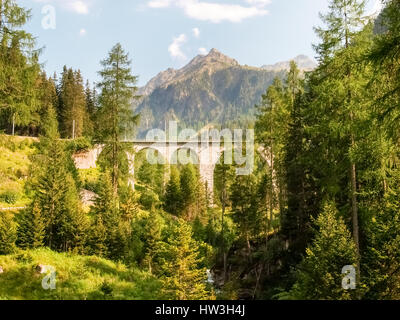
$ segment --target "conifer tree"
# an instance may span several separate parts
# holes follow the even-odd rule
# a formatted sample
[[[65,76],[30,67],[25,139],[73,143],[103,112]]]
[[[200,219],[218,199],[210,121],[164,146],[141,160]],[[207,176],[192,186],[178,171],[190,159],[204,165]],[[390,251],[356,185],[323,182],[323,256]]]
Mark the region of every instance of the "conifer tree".
[[[358,254],[360,253],[359,210],[357,164],[352,154],[360,141],[357,128],[363,115],[363,105],[365,108],[365,97],[361,89],[366,83],[366,74],[356,69],[357,59],[360,55],[360,47],[369,41],[360,32],[364,27],[366,23],[363,18],[365,5],[365,0],[331,0],[328,14],[320,15],[327,28],[316,28],[317,33],[321,39],[321,43],[315,47],[321,63],[314,75],[312,81],[316,84],[313,89],[319,97],[315,100],[314,107],[324,109],[317,112],[321,115],[325,113],[324,121],[327,131],[322,130],[318,135],[326,134],[325,147],[330,146],[329,156],[336,159],[327,161],[341,162],[340,166],[330,163],[335,172],[330,172],[327,177],[329,184],[333,185],[335,182],[329,179],[337,179],[337,183],[343,188],[344,178],[348,178],[350,190],[349,202],[351,206],[353,236]],[[346,164],[350,173],[349,177],[343,176]],[[342,153],[339,157],[334,153]]]
[[[285,153],[284,146],[287,141],[287,137],[290,120],[290,103],[288,103],[288,93],[287,86],[277,77],[262,97],[262,101],[260,106],[258,106],[259,114],[256,124],[257,139],[264,149],[263,154],[268,163],[270,176],[269,179],[275,183],[276,187],[269,190],[268,196],[271,200],[269,209],[271,214],[274,209],[279,205],[280,215],[283,215],[284,201],[284,179],[285,175],[283,163]],[[291,63],[291,71],[289,75],[293,73],[293,69],[295,66]]]
[[[357,253],[355,244],[342,218],[338,217],[338,213],[333,203],[327,203],[324,207],[323,211],[316,221],[316,235],[311,246],[307,249],[305,258],[298,268],[297,277],[297,282],[292,291],[292,293],[296,299],[325,300],[346,300],[356,298],[361,288],[359,286],[354,290],[344,290],[342,285],[344,276],[342,273],[343,267],[348,266],[356,267],[357,263]]]
[[[38,87],[38,99],[40,106],[39,105],[38,116],[35,120],[37,121],[36,125],[39,129],[39,135],[46,135],[46,129],[45,127],[48,121],[49,117],[53,117],[55,110],[57,110],[58,104],[57,106],[58,101],[56,89],[56,84],[52,78],[47,78],[46,72],[42,72],[39,77],[38,82],[39,82]]]
[[[201,261],[198,250],[199,246],[197,242],[191,237],[193,236],[191,228],[186,222],[180,219],[173,227],[166,243],[160,243],[157,254],[159,263],[160,273],[163,285],[163,291],[167,298],[173,300],[201,300],[208,299],[212,296],[206,289],[206,270],[200,267]]]
[[[198,176],[195,167],[191,164],[183,166],[183,167],[180,173],[180,186],[182,198],[181,199],[181,204],[184,211],[187,219],[192,220],[195,209],[194,207],[196,203],[196,198],[197,190],[199,186]]]
[[[17,239],[17,227],[15,221],[14,223],[13,215],[6,213],[0,214],[0,255],[5,255],[13,253],[15,249],[15,243]]]
[[[33,121],[32,116],[38,108],[35,84],[37,77],[39,73],[38,52],[34,50],[35,42],[33,36],[29,33],[22,29],[31,17],[30,11],[18,5],[15,0],[2,0],[0,3],[0,114],[2,119],[3,125],[8,128],[10,133],[14,134],[17,126],[27,127]]]
[[[400,298],[400,224],[399,182],[400,173],[397,167],[389,171],[393,181],[388,180],[387,189],[384,195],[380,194],[380,198],[370,202],[370,209],[363,227],[366,231],[365,240],[365,248],[362,252],[361,268],[364,281],[367,285],[368,291],[364,297],[369,300],[396,300]],[[382,188],[382,184],[378,184],[378,188]]]
[[[124,220],[120,209],[115,207],[115,203],[111,181],[111,173],[107,171],[102,174],[100,181],[100,189],[94,207],[91,209],[95,217],[94,221],[95,223],[93,237],[98,239],[99,243],[94,243],[93,249],[98,252],[105,254],[108,258],[117,260],[126,259],[130,255],[129,246],[131,231],[130,220]]]
[[[230,194],[230,200],[232,204],[233,219],[237,223],[241,238],[245,241],[248,252],[248,256],[250,256],[251,250],[251,244],[250,242],[254,235],[258,234],[260,225],[259,222],[259,214],[257,200],[254,196],[257,191],[257,185],[255,175],[249,175],[247,176],[237,176],[231,187]]]
[[[65,67],[64,68],[61,79],[61,83],[59,87],[59,116],[61,127],[61,132],[63,137],[74,138],[83,136],[85,130],[91,131],[91,121],[87,111],[86,96],[82,77],[80,71],[74,71]]]
[[[45,231],[45,221],[42,216],[40,209],[37,203],[33,203],[33,208],[29,208],[28,210],[24,210],[18,220],[18,238],[17,243],[19,247],[26,249],[34,249],[39,248],[44,246]]]
[[[103,219],[101,215],[97,215],[94,219],[94,222],[91,227],[91,231],[89,243],[90,243],[91,252],[95,255],[102,257],[106,257],[108,254],[106,242],[107,240],[107,230],[105,226],[104,227]]]
[[[95,89],[92,90],[90,86],[89,82],[87,79],[85,90],[85,96],[86,108],[85,117],[86,117],[84,121],[85,125],[84,130],[84,136],[89,137],[93,137],[94,133],[94,126],[96,111],[95,93]]]
[[[170,178],[167,184],[166,189],[164,205],[167,212],[174,215],[180,215],[182,207],[182,197],[180,185],[180,178],[178,169],[174,166],[171,166]]]
[[[235,167],[224,163],[224,156],[222,156],[220,163],[216,165],[214,175],[215,189],[216,195],[218,200],[221,205],[221,233],[220,237],[221,239],[220,248],[223,256],[224,272],[223,278],[226,279],[227,273],[227,244],[225,241],[225,226],[226,224],[225,219],[227,207],[229,206],[229,192],[231,184],[234,179],[234,173]]]
[[[132,151],[130,145],[122,143],[123,137],[131,133],[130,131],[137,123],[139,117],[134,115],[131,105],[135,97],[137,77],[132,75],[130,58],[125,52],[120,44],[116,44],[111,50],[108,57],[101,62],[103,69],[98,73],[102,78],[98,85],[100,90],[98,115],[97,138],[98,142],[105,144],[104,153],[105,166],[111,170],[111,174],[113,191],[113,197],[117,203],[118,191],[121,183],[127,183],[128,172],[127,171],[127,161],[126,151]]]
[[[394,139],[398,138],[400,134],[398,127],[398,120],[400,116],[399,104],[400,98],[399,90],[400,86],[400,68],[398,62],[400,58],[399,42],[400,32],[400,2],[397,0],[389,0],[384,2],[385,7],[375,24],[381,30],[375,35],[374,42],[368,55],[369,61],[373,62],[374,72],[373,82],[376,86],[374,89],[375,97],[374,97],[379,119],[383,119],[384,124],[386,129]]]
[[[54,250],[61,251],[66,251],[75,249],[82,251],[86,233],[87,221],[80,209],[78,192],[76,182],[71,171],[70,163],[70,154],[66,152],[64,143],[59,139],[59,135],[55,123],[55,112],[49,112],[46,128],[46,136],[42,136],[39,147],[39,152],[35,157],[35,162],[40,160],[41,166],[33,176],[33,186],[35,191],[34,202],[38,207],[45,222],[45,226],[46,232],[44,241],[45,245]]]

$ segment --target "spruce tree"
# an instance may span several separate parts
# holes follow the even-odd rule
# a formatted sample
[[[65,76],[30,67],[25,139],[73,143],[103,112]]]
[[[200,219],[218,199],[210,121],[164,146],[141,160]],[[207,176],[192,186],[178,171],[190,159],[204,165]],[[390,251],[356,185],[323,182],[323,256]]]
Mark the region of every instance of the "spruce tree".
[[[100,91],[99,102],[97,134],[97,141],[105,145],[103,153],[104,154],[105,166],[111,170],[111,174],[113,191],[113,195],[117,206],[118,191],[121,183],[126,185],[128,176],[127,167],[127,158],[126,153],[132,150],[130,146],[122,141],[124,137],[132,133],[132,130],[138,121],[138,116],[134,115],[133,110],[131,105],[135,97],[137,77],[132,75],[130,58],[119,43],[111,49],[107,58],[101,62],[103,69],[99,73],[101,80],[98,85]]]
[[[163,285],[163,291],[168,300],[203,300],[208,299],[212,296],[206,289],[206,270],[200,267],[201,259],[199,256],[199,244],[193,240],[191,227],[184,220],[179,220],[173,227],[166,243],[159,243],[157,255],[159,263],[160,273]]]
[[[85,123],[84,130],[84,136],[89,137],[93,137],[94,133],[94,125],[96,113],[96,112],[95,89],[92,90],[90,86],[89,81],[87,81],[86,84],[85,91],[85,95],[86,109],[84,123]]]
[[[101,215],[99,215],[94,218],[94,221],[91,227],[90,240],[89,239],[90,248],[90,252],[95,255],[102,257],[106,257],[108,255],[107,244],[107,230],[105,226],[104,227],[103,219]]]
[[[70,68],[64,67],[59,88],[59,117],[62,136],[68,138],[74,138],[83,136],[86,131],[90,132],[91,128],[91,121],[88,114],[85,90],[82,77],[80,71],[74,71]]]
[[[55,110],[57,110],[58,104],[57,106],[58,101],[56,89],[56,84],[52,78],[47,78],[46,72],[42,72],[39,77],[38,82],[38,92],[39,90],[38,98],[40,105],[38,112],[38,116],[35,120],[37,121],[36,125],[39,129],[39,135],[46,135],[47,128],[49,117],[53,120]],[[58,122],[57,125],[58,128]]]
[[[35,42],[33,36],[29,33],[22,29],[31,17],[30,11],[18,5],[15,0],[2,0],[0,3],[0,114],[4,128],[9,129],[8,132],[14,134],[17,126],[26,127],[34,120],[32,117],[36,112],[38,107],[35,83],[39,73],[38,52],[34,50]]]
[[[2,213],[0,216],[0,255],[5,255],[13,253],[15,249],[15,243],[17,239],[17,227],[12,214],[6,213]]]
[[[181,204],[186,217],[189,221],[192,219],[196,209],[195,207],[196,201],[196,195],[199,184],[198,177],[195,167],[191,164],[183,166],[180,175],[180,186],[182,198],[181,199]]]
[[[293,297],[297,299],[314,300],[342,300],[355,299],[359,293],[360,288],[359,284],[356,290],[345,290],[342,286],[344,276],[342,272],[344,266],[352,266],[356,269],[358,257],[355,244],[342,218],[338,216],[338,212],[333,203],[327,203],[324,207],[323,211],[315,222],[316,226],[316,234],[314,239],[312,245],[307,248],[306,255],[304,259],[298,268],[297,275],[297,281],[292,291]]]
[[[100,252],[110,259],[119,260],[127,259],[130,255],[130,252],[129,248],[131,235],[131,223],[130,219],[122,219],[125,217],[121,214],[125,211],[115,207],[115,202],[113,194],[113,189],[111,181],[111,173],[107,171],[102,174],[100,181],[100,188],[92,212],[94,216],[94,230],[92,235],[92,239],[98,239],[96,243],[92,243],[92,249],[96,252]]]
[[[66,150],[64,142],[59,139],[59,135],[55,123],[55,113],[52,113],[53,118],[48,120],[46,135],[41,137],[38,152],[35,156],[34,161],[42,163],[40,167],[32,167],[37,170],[32,175],[32,181],[34,192],[34,202],[38,207],[45,222],[45,226],[46,232],[44,241],[45,245],[54,250],[61,251],[77,250],[81,252],[85,241],[87,222],[86,218],[80,209],[79,196],[76,182],[71,171],[70,160],[70,155]],[[47,115],[51,118],[51,112]]]
[[[244,240],[248,251],[248,257],[251,253],[251,241],[254,235],[258,234],[260,225],[257,198],[254,196],[257,191],[257,183],[255,175],[249,175],[247,176],[237,176],[230,189],[230,200],[232,204],[232,218],[237,224],[241,239]]]
[[[37,203],[34,203],[32,208],[23,211],[18,218],[18,238],[17,243],[19,247],[26,249],[34,249],[39,248],[44,246],[45,230],[46,225],[39,206]]]
[[[179,216],[181,212],[182,208],[182,195],[180,185],[180,178],[178,169],[174,166],[171,166],[170,178],[167,184],[166,189],[164,205],[165,210],[169,213],[175,215]]]

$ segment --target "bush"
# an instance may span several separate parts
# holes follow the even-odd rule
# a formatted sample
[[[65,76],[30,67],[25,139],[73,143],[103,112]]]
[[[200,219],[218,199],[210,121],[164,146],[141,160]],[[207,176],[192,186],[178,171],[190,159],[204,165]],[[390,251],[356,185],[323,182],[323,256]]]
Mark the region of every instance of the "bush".
[[[86,151],[92,148],[93,145],[89,139],[85,137],[81,137],[74,140],[68,142],[68,144],[67,149],[73,153],[79,152],[82,151]]]
[[[160,202],[159,198],[157,194],[150,190],[146,190],[142,192],[139,202],[145,209],[146,210],[151,210],[156,208],[160,203]]]
[[[0,201],[8,204],[13,205],[18,201],[19,195],[18,193],[14,191],[9,190],[4,192],[0,195]]]

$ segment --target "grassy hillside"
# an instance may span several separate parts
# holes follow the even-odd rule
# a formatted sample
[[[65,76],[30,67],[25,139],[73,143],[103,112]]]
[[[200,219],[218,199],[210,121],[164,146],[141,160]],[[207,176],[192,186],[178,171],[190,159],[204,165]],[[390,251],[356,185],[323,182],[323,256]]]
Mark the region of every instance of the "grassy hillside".
[[[57,299],[68,300],[125,299],[129,300],[152,299],[159,299],[160,282],[147,272],[97,257],[92,257],[69,254],[60,254],[47,249],[41,249],[32,251],[19,251],[12,255],[0,256],[0,266],[4,271],[0,276],[0,299],[15,300],[52,300]],[[27,181],[31,164],[30,157],[35,151],[34,144],[36,139],[0,135],[0,213],[2,208],[14,208],[23,207],[29,204],[30,200],[25,193],[25,185]],[[37,265],[53,266],[56,270],[56,290],[44,290],[41,284],[42,280],[46,275],[37,273],[36,269]],[[98,175],[98,171],[94,169],[80,172],[84,186],[95,192]]]
[[[29,157],[34,151],[34,139],[30,138],[12,137],[4,135],[0,135],[0,208],[18,207],[22,207],[28,204],[29,200],[24,193],[24,185],[28,176],[30,163]]]
[[[4,273],[0,274],[0,299],[15,300],[96,300],[100,299],[147,300],[159,299],[160,286],[158,281],[152,276],[146,272],[140,271],[134,268],[128,268],[124,265],[96,257],[89,257],[70,254],[59,254],[46,249],[40,249],[32,251],[23,251],[7,256],[0,256],[0,266],[4,269]],[[56,290],[44,290],[41,284],[44,274],[39,274],[35,269],[39,264],[53,266],[56,270]]]

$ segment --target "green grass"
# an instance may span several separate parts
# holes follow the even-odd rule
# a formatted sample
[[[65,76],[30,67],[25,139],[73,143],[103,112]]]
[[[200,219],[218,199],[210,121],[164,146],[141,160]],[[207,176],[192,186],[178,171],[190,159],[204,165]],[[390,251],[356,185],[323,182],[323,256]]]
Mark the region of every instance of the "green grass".
[[[122,264],[113,262],[93,256],[93,257],[56,253],[48,249],[39,249],[28,251],[21,251],[12,255],[0,256],[0,266],[4,269],[4,273],[0,274],[0,299],[7,300],[108,300],[112,299],[129,300],[154,300],[163,298],[159,295],[161,283],[148,273],[134,268],[129,268]],[[56,290],[43,290],[41,283],[45,275],[37,273],[35,269],[38,264],[53,266],[56,270]]]
[[[29,157],[34,151],[34,141],[32,138],[10,137],[11,136],[0,135],[0,208],[19,207],[26,206],[30,201],[24,192],[24,186],[28,176],[29,172],[30,161]]]

